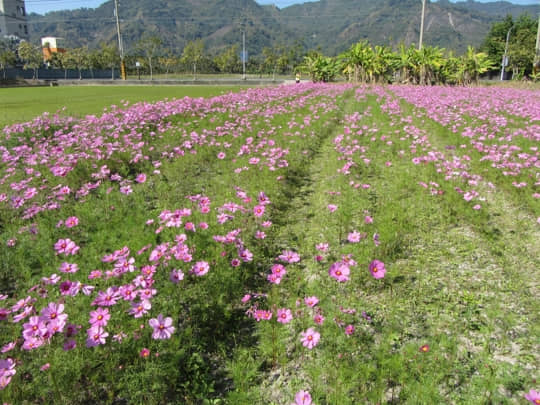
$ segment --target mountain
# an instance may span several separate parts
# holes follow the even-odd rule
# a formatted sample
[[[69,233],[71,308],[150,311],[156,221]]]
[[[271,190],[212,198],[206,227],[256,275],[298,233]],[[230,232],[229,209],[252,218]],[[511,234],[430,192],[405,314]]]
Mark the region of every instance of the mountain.
[[[325,54],[335,55],[363,39],[367,39],[373,44],[410,44],[418,41],[421,9],[420,0],[323,0],[294,5],[281,9],[271,5],[259,5],[253,0],[132,0],[121,3],[120,16],[125,49],[129,52],[144,34],[158,35],[163,40],[165,48],[180,52],[188,41],[202,39],[210,52],[216,52],[232,44],[240,44],[242,29],[246,32],[246,46],[250,55],[260,54],[263,47],[297,43],[301,43],[305,49],[321,49]],[[469,45],[479,46],[493,22],[503,19],[507,13],[517,16],[525,12],[535,16],[540,10],[540,6],[521,6],[502,1],[494,3],[481,3],[471,0],[455,3],[444,0],[433,2],[428,1],[425,24],[424,43],[462,52]],[[42,36],[56,36],[65,38],[68,48],[84,45],[95,47],[101,42],[114,43],[116,39],[116,27],[112,0],[95,9],[85,9],[52,12],[45,15],[29,14],[32,41],[37,42]]]

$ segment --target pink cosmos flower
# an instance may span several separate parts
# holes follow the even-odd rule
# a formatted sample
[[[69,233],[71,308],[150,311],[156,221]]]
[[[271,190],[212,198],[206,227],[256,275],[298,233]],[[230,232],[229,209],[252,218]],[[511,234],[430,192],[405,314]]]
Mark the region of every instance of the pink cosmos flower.
[[[210,268],[208,263],[204,261],[199,261],[201,262],[198,262],[192,267],[191,272],[197,276],[202,276],[209,272],[209,268]]]
[[[304,300],[305,304],[310,307],[314,307],[319,303],[319,299],[315,296],[310,296],[312,297],[306,297]]]
[[[146,178],[146,174],[142,173],[136,176],[135,181],[138,183],[142,183],[146,182],[147,176]]]
[[[355,329],[354,325],[350,324],[345,327],[345,334],[350,336],[350,335],[354,334],[355,330]]]
[[[369,269],[371,273],[374,278],[379,279],[383,278],[385,275],[386,271],[384,263],[378,260],[374,260],[369,264]]]
[[[262,320],[269,320],[271,319],[273,314],[272,313],[271,311],[259,309],[260,310],[256,310],[253,316],[256,321],[258,322]]]
[[[31,316],[28,323],[23,324],[23,336],[25,339],[29,339],[32,337],[43,337],[47,332],[47,328],[45,323],[40,317],[36,316]]]
[[[12,376],[16,374],[15,368],[16,364],[14,360],[10,358],[5,359],[0,359],[0,390],[4,389],[10,382],[12,378]]]
[[[304,347],[306,347],[311,350],[314,347],[319,343],[320,339],[320,333],[319,333],[312,328],[310,328],[303,332],[301,334],[301,340]]]
[[[162,339],[169,339],[176,329],[172,325],[173,321],[171,317],[163,318],[163,314],[159,314],[157,318],[153,318],[149,320],[149,324],[153,329],[152,338],[157,340]]]
[[[354,231],[349,233],[347,238],[348,242],[353,243],[359,243],[362,238],[362,234],[355,230]]]
[[[170,281],[171,281],[176,284],[183,280],[184,276],[184,274],[181,270],[177,269],[173,269],[170,274]]]
[[[528,393],[524,395],[525,399],[536,405],[539,405],[540,403],[540,392],[534,391],[536,390],[531,389]]]
[[[106,338],[110,335],[100,326],[94,326],[87,330],[87,336],[86,345],[88,348],[97,346],[102,345],[106,343]]]
[[[316,324],[321,325],[324,323],[325,318],[324,316],[320,314],[316,314],[313,319]]]
[[[335,212],[338,208],[338,206],[333,204],[329,204],[327,207],[327,208],[331,213]]]
[[[262,217],[264,214],[265,210],[265,206],[263,205],[256,205],[253,209],[253,213],[255,217]]]
[[[63,348],[64,351],[69,351],[75,349],[77,345],[75,340],[73,339],[69,339],[71,340],[68,340],[64,343]]]
[[[365,217],[365,223],[368,224],[374,223],[373,222],[373,218],[371,216],[367,215]]]
[[[277,322],[284,324],[285,324],[289,323],[292,319],[293,318],[291,310],[286,308],[282,308],[277,310]]]
[[[141,302],[133,302],[129,311],[129,314],[134,316],[134,318],[139,318],[146,314],[151,309],[151,305],[150,301],[146,300],[142,300]]]
[[[140,352],[140,357],[144,358],[148,358],[150,355],[150,350],[147,348],[143,348]]]
[[[10,342],[6,344],[0,349],[0,350],[1,353],[5,353],[10,351],[14,348],[16,347],[16,342]]]
[[[316,245],[316,249],[319,251],[323,252],[327,252],[329,249],[329,244],[327,243],[320,243]]]
[[[312,399],[310,393],[307,391],[302,390],[298,392],[297,392],[295,396],[295,402],[290,405],[312,405]]]
[[[73,216],[69,217],[64,221],[66,228],[71,228],[76,226],[79,224],[79,220],[77,217]]]
[[[278,256],[278,259],[284,262],[289,263],[296,263],[300,261],[300,257],[299,254],[293,251],[289,250],[284,250],[280,256]]]
[[[329,270],[329,275],[333,278],[340,282],[345,282],[349,280],[350,271],[349,267],[345,264],[341,262],[333,263]]]
[[[74,255],[78,252],[80,248],[74,242],[69,239],[60,239],[55,243],[54,247],[57,254]]]
[[[247,302],[251,299],[251,295],[249,294],[245,294],[241,300],[242,303],[246,303]]]
[[[59,270],[64,273],[76,273],[79,269],[77,264],[75,263],[71,263],[63,262],[60,267]]]
[[[280,284],[281,280],[281,277],[273,273],[270,273],[267,277],[267,279],[269,282],[277,285]]]
[[[108,309],[99,307],[97,310],[93,311],[90,312],[90,318],[89,323],[93,326],[102,326],[102,327],[106,326],[111,316]]]

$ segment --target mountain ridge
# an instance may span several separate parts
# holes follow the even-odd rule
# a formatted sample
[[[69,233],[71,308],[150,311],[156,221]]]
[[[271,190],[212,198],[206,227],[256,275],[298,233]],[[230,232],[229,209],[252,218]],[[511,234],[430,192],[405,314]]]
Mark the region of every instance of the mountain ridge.
[[[127,51],[133,48],[143,34],[153,34],[162,38],[165,48],[180,53],[187,42],[202,38],[208,51],[215,53],[232,44],[239,44],[242,30],[246,32],[246,46],[250,55],[259,55],[264,47],[269,47],[299,43],[306,49],[319,49],[326,54],[334,55],[348,48],[353,43],[366,39],[373,44],[385,44],[396,46],[401,43],[408,45],[417,41],[419,33],[420,17],[419,0],[322,0],[289,6],[281,9],[272,5],[261,5],[252,0],[130,0],[129,7],[124,6],[120,11],[123,39]],[[507,13],[516,16],[525,12],[535,15],[540,11],[540,6],[522,6],[503,1],[494,3],[481,3],[470,0],[453,4],[447,0],[428,3],[423,43],[463,52],[468,45],[479,46],[493,22],[502,20]],[[94,9],[82,9],[50,12],[44,15],[28,14],[31,40],[36,43],[42,36],[56,36],[65,38],[67,47],[84,46],[97,47],[100,42],[111,43],[116,40],[116,27],[113,15],[113,1],[111,0]]]

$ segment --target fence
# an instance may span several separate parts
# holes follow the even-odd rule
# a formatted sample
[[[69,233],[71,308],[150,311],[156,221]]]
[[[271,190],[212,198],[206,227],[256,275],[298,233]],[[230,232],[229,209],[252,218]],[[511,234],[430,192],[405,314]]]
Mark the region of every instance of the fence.
[[[82,79],[112,79],[112,69],[98,70],[95,69],[91,70],[81,70],[80,75],[78,70],[74,69],[62,70],[64,69],[54,69],[40,68],[37,72],[37,78],[45,80],[64,79],[78,79],[82,76]],[[34,78],[34,69],[10,68],[5,69],[5,78],[9,80],[20,79],[30,79]],[[115,68],[114,73],[114,78],[119,80],[120,76],[119,70]],[[4,72],[0,69],[0,80],[4,79]]]

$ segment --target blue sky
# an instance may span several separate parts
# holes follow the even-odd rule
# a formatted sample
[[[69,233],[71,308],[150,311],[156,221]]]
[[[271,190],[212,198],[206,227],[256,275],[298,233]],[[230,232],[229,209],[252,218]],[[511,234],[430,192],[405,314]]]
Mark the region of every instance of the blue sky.
[[[84,7],[89,8],[93,8],[97,7],[105,2],[104,0],[26,0],[25,2],[27,11],[43,14],[49,11],[71,9],[76,9]],[[261,4],[276,4],[277,6],[282,8],[292,4],[307,2],[307,0],[255,0]],[[519,4],[539,4],[540,0],[511,0],[512,3]],[[483,2],[491,2],[497,0],[479,0]],[[123,1],[128,4],[129,0],[119,0],[121,5]]]

